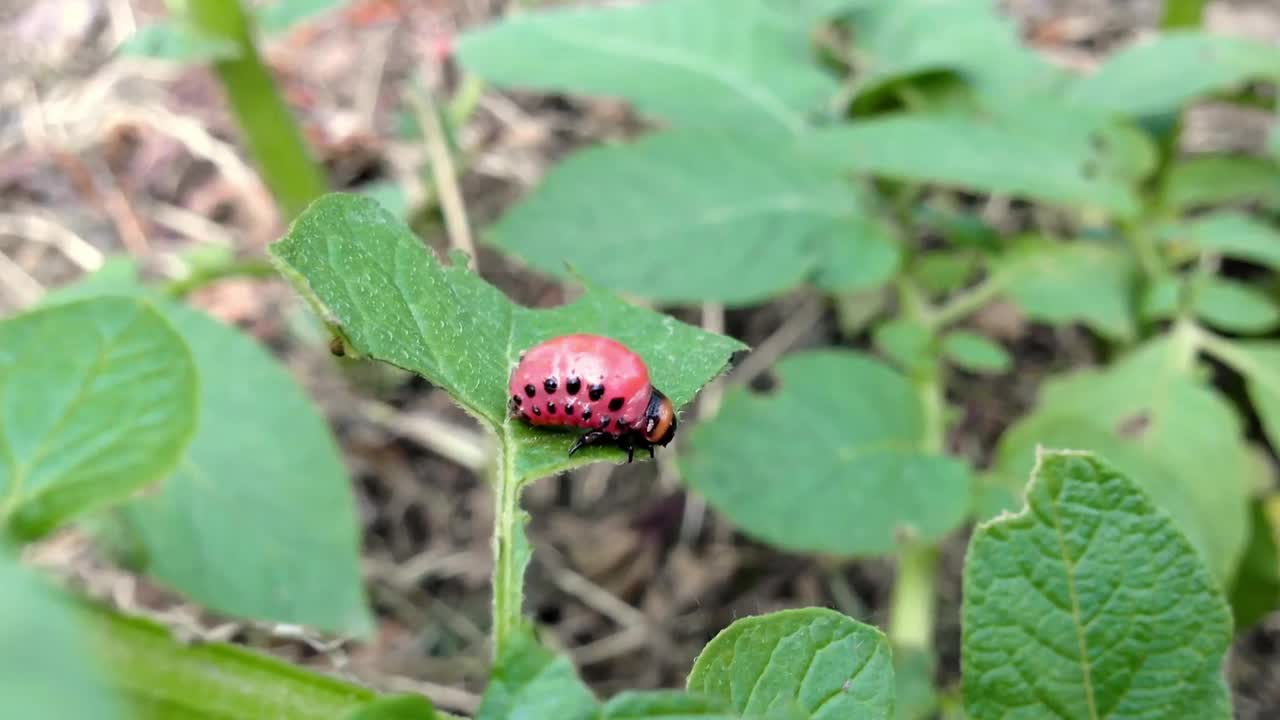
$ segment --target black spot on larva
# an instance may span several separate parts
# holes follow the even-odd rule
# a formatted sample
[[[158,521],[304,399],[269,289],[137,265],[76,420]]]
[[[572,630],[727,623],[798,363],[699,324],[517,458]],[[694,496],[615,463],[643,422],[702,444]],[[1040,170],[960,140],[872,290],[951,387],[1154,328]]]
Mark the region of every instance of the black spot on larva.
[[[524,388],[524,392],[528,397],[532,398],[536,395],[536,390],[535,386],[531,384],[527,384]]]
[[[567,394],[575,395],[579,392],[581,385],[580,379],[576,377],[571,377],[567,380],[566,387]]]
[[[598,401],[603,397],[605,390],[604,384],[599,383],[589,386],[589,398],[593,401]]]
[[[620,397],[613,397],[609,402],[608,406],[611,411],[617,411],[621,410],[624,402],[624,398]]]
[[[574,413],[575,409],[575,405],[573,401],[570,401],[565,404],[564,411],[565,414],[570,416]]]
[[[530,417],[527,413],[521,413],[521,419],[526,422],[529,422],[531,418]]]
[[[550,400],[547,404],[547,410],[548,414],[552,414],[552,415],[556,414],[557,410],[556,403]]]
[[[546,393],[550,394],[555,392],[558,386],[557,378],[553,377],[549,377],[544,380],[543,386]]]
[[[512,401],[517,408],[522,407],[522,398],[518,395],[512,395]]]
[[[611,420],[611,417],[607,415],[600,417],[600,428],[607,428]]]
[[[626,429],[627,425],[622,418],[617,418],[616,425],[618,429]]]
[[[582,419],[585,421],[590,419],[592,414],[591,408],[589,406],[583,410]]]
[[[541,412],[540,408],[535,405],[535,406],[532,407],[533,414],[536,416],[540,416]]]

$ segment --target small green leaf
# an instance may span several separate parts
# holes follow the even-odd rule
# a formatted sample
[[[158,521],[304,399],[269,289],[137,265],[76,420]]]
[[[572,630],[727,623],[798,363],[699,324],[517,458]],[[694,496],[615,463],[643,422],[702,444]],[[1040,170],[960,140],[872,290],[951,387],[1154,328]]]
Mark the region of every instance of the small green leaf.
[[[1232,716],[1223,665],[1233,629],[1229,610],[1208,569],[1175,524],[1127,477],[1092,454],[1041,450],[1027,490],[1027,509],[978,527],[971,540],[964,569],[962,661],[965,711],[972,720],[1017,717],[1109,718],[1170,717],[1226,720]]]
[[[1157,279],[1148,286],[1144,291],[1141,309],[1142,316],[1145,320],[1152,321],[1165,320],[1173,317],[1178,313],[1186,283],[1183,278],[1167,275]]]
[[[696,425],[679,462],[685,482],[748,533],[787,550],[870,556],[892,551],[904,540],[937,541],[964,521],[969,500],[970,472],[963,462],[921,451],[925,423],[914,389],[902,375],[865,356],[842,351],[817,351],[788,356],[775,367],[782,387],[764,396],[737,387],[729,392],[715,418]]]
[[[726,701],[674,691],[624,691],[605,703],[600,720],[734,720],[741,717],[730,709]]]
[[[595,720],[599,711],[598,701],[580,679],[568,658],[555,655],[538,643],[531,629],[526,627],[515,633],[502,649],[495,663],[474,720]]]
[[[438,716],[430,702],[420,695],[404,694],[377,698],[346,715],[345,720],[437,720]]]
[[[239,57],[240,51],[235,41],[206,33],[179,20],[167,20],[140,28],[118,48],[118,53],[125,56],[142,57],[184,63],[210,62],[233,60]]]
[[[1171,165],[1166,182],[1163,201],[1165,208],[1171,213],[1178,213],[1207,206],[1214,206],[1226,203],[1257,202],[1272,210],[1280,209],[1280,165],[1271,160],[1249,156],[1204,155],[1185,159]]]
[[[948,333],[943,340],[943,348],[948,358],[957,365],[965,369],[981,373],[1001,374],[1008,371],[1012,365],[1012,359],[1002,346],[974,332],[959,330]]]
[[[125,298],[104,298],[33,310],[0,322],[0,522],[24,540],[39,537],[80,514],[119,503],[138,490],[160,480],[174,468],[194,432],[197,408],[197,374],[185,342],[149,303]]]
[[[954,292],[964,287],[974,276],[981,266],[981,255],[974,250],[966,249],[951,251],[939,249],[920,256],[912,262],[911,274],[922,289],[930,293],[941,294]]]
[[[884,116],[816,131],[800,145],[817,162],[842,162],[852,171],[910,182],[930,183],[1041,200],[1064,205],[1103,209],[1124,217],[1136,214],[1138,207],[1134,184],[1152,168],[1153,156],[1147,139],[1108,117],[1056,108],[1049,102],[1043,106],[1030,105],[988,116],[953,113],[906,113]]]
[[[1140,346],[1106,369],[1073,372],[1050,380],[1043,387],[1034,411],[1014,424],[1000,440],[991,472],[1007,487],[1021,487],[1040,445],[1091,448],[1140,484],[1156,505],[1169,513],[1180,531],[1188,537],[1220,582],[1229,583],[1246,540],[1249,461],[1239,418],[1231,405],[1178,362],[1179,347],[1167,338],[1159,338]]]
[[[1280,270],[1280,231],[1268,224],[1240,212],[1219,212],[1201,216],[1190,221],[1168,225],[1160,229],[1160,236],[1163,241],[1176,249],[1181,249],[1184,255],[1203,252],[1254,262]],[[1280,185],[1280,173],[1275,180]]]
[[[1252,40],[1188,30],[1166,32],[1153,40],[1141,42],[1115,54],[1095,73],[1077,82],[1070,93],[1071,100],[1082,105],[1128,115],[1155,115],[1180,109],[1188,101],[1205,94],[1232,89],[1250,80],[1274,80],[1280,77],[1280,50]]]
[[[873,343],[882,354],[909,374],[927,366],[932,360],[934,353],[933,338],[929,328],[919,321],[903,318],[898,318],[879,325],[873,332]]]
[[[785,718],[789,720],[869,720],[893,718],[894,698],[894,679],[891,654],[886,638],[879,630],[824,608],[804,608],[739,619],[710,641],[696,659],[687,683],[687,690],[727,701],[739,714],[753,718]]]
[[[1198,316],[1208,324],[1226,331],[1247,334],[1259,334],[1271,331],[1280,321],[1280,310],[1269,296],[1243,283],[1219,278],[1212,278],[1200,286],[1196,293],[1194,306]]]
[[[507,382],[521,352],[543,340],[574,331],[607,335],[631,347],[645,359],[653,382],[678,408],[691,400],[701,386],[723,370],[731,354],[745,346],[731,339],[705,332],[666,316],[625,304],[593,286],[576,303],[551,309],[535,310],[517,306],[460,264],[442,265],[412,232],[373,200],[341,193],[319,199],[295,221],[289,233],[269,249],[286,275],[355,352],[416,372],[450,393],[456,402],[500,435],[501,442],[513,455],[516,476],[527,481],[603,459],[619,461],[627,456],[615,448],[591,447],[569,457],[567,452],[577,434],[531,427],[508,416]]]
[[[545,273],[571,281],[577,273],[597,284],[663,303],[697,303],[708,301],[742,304],[766,300],[818,274],[820,283],[834,290],[877,282],[891,275],[897,263],[897,249],[882,227],[868,220],[856,193],[838,170],[803,161],[787,144],[729,130],[659,132],[628,144],[594,147],[579,152],[555,167],[531,194],[518,203],[487,231],[486,240]]]
[[[92,718],[96,720],[111,720],[124,717],[100,670],[90,662],[87,644],[70,606],[54,587],[34,572],[21,565],[16,555],[6,546],[0,545],[0,718]]]
[[[1280,495],[1252,500],[1250,504],[1250,535],[1229,595],[1237,634],[1246,631],[1272,611],[1280,607]]]
[[[257,11],[258,25],[265,33],[274,34],[285,32],[299,24],[313,19],[345,4],[348,0],[276,0]]]
[[[1021,242],[1001,259],[998,270],[1007,280],[1007,294],[1029,318],[1052,323],[1082,322],[1106,337],[1118,340],[1131,339],[1136,332],[1131,297],[1135,291],[1137,271],[1129,255],[1117,247],[1091,242],[1080,241],[1065,243],[1029,238]]]
[[[809,125],[808,115],[836,90],[836,81],[812,60],[809,42],[810,27],[803,13],[795,14],[766,0],[663,0],[654,3],[606,8],[568,8],[519,13],[502,22],[463,34],[457,49],[463,67],[496,85],[617,97],[630,101],[643,113],[665,119],[677,126],[715,128],[744,126],[796,135]]]
[[[342,457],[326,421],[287,370],[253,339],[205,314],[156,296],[153,302],[189,347],[200,377],[198,430],[173,473],[156,492],[123,505],[104,526],[141,550],[142,571],[209,608],[240,617],[305,625],[327,631],[365,636],[372,628],[359,565],[360,537],[354,498]],[[147,295],[137,283],[136,268],[114,263],[47,302],[100,293]]]

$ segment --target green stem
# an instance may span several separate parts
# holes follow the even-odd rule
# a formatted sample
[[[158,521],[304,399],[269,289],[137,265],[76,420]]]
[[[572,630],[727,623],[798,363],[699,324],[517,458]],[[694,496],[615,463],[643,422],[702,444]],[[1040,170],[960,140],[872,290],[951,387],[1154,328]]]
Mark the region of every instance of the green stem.
[[[937,572],[938,552],[932,545],[915,544],[899,552],[897,572],[892,593],[889,638],[896,653],[914,651],[932,653],[935,609],[935,580]]]
[[[276,276],[278,270],[266,259],[234,259],[227,262],[207,267],[197,268],[188,275],[160,286],[160,292],[172,298],[182,298],[194,291],[220,280],[233,277],[244,277],[263,278]]]
[[[1004,291],[1008,278],[1005,274],[994,273],[989,275],[976,285],[956,294],[925,317],[932,328],[939,329],[965,318],[991,302]]]
[[[1160,255],[1146,221],[1140,221],[1129,225],[1123,229],[1123,233],[1128,239],[1144,276],[1149,279],[1157,279],[1163,277],[1167,271],[1163,260]]]
[[[187,6],[190,22],[205,33],[235,41],[239,50],[237,58],[215,62],[214,68],[252,153],[260,166],[265,181],[288,219],[295,218],[309,203],[328,191],[328,183],[323,171],[310,156],[297,123],[285,104],[270,73],[263,63],[255,45],[250,21],[239,0],[189,0]]]
[[[523,528],[523,514],[519,506],[521,487],[515,470],[513,452],[514,442],[505,437],[499,452],[498,465],[494,480],[495,519],[493,541],[494,562],[493,579],[493,650],[496,658],[522,624],[523,576],[530,554]]]
[[[1205,0],[1165,0],[1164,12],[1160,27],[1166,30],[1182,28],[1196,28],[1201,26],[1205,4]]]

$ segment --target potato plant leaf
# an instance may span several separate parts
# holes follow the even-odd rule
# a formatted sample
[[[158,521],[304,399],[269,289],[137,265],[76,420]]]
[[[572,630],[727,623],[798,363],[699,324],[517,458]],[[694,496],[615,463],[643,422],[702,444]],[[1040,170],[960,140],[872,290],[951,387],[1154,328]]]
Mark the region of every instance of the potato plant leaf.
[[[1250,536],[1229,594],[1236,632],[1245,632],[1271,612],[1280,607],[1280,495],[1273,494],[1266,497],[1253,499],[1250,503]]]
[[[241,51],[235,41],[204,32],[179,19],[174,19],[155,23],[141,27],[118,48],[118,54],[184,63],[224,61],[237,59]]]
[[[183,340],[149,302],[126,298],[104,298],[35,309],[0,322],[0,524],[22,539],[39,537],[78,515],[122,502],[134,492],[161,479],[173,470],[196,428],[197,376],[191,354]]]
[[[742,716],[731,710],[725,700],[672,691],[625,691],[610,699],[604,706],[600,715],[600,720],[736,720]]]
[[[798,134],[808,126],[810,116],[836,88],[836,79],[823,71],[811,57],[808,16],[768,0],[662,0],[653,3],[607,8],[578,7],[519,13],[497,24],[466,33],[458,41],[458,57],[465,68],[496,85],[621,98],[633,103],[640,112],[666,120],[678,127],[748,126],[773,133]]]
[[[309,21],[345,4],[348,0],[274,0],[257,11],[257,24],[266,33],[283,33],[302,23]]]
[[[897,267],[898,247],[882,226],[868,219],[864,204],[837,168],[804,161],[787,142],[769,141],[737,131],[701,130],[657,133],[628,144],[595,147],[580,151],[553,168],[533,192],[510,209],[486,234],[486,240],[543,272],[570,280],[577,272],[594,283],[661,302],[692,303],[711,301],[739,304],[765,300],[813,277],[830,290],[856,289],[888,280]]]
[[[155,493],[125,503],[98,525],[138,549],[139,570],[209,608],[240,617],[311,626],[325,631],[363,635],[373,629],[359,567],[359,529],[353,494],[341,455],[326,421],[287,370],[253,339],[201,312],[148,292],[138,283],[135,266],[130,261],[113,261],[94,274],[46,299],[47,304],[112,293],[148,297],[190,349],[200,379],[198,428],[176,467]]]
[[[1044,385],[1035,410],[1014,424],[1000,440],[992,470],[1007,487],[1022,486],[1040,445],[1089,448],[1103,456],[1142,487],[1203,556],[1217,580],[1229,583],[1246,541],[1248,458],[1239,418],[1227,402],[1178,363],[1179,346],[1168,337],[1147,342],[1106,369],[1078,371],[1050,380]]]
[[[1263,431],[1273,450],[1280,450],[1280,342],[1256,340],[1252,341],[1223,341],[1210,344],[1207,349],[1244,378],[1250,401],[1259,417]]]
[[[1000,374],[1009,370],[1012,365],[1012,359],[1006,350],[999,344],[975,332],[962,330],[957,330],[948,333],[943,339],[943,349],[948,359],[957,366],[974,372]]]
[[[422,696],[414,694],[404,694],[378,698],[358,708],[347,715],[343,720],[438,720],[439,716],[429,701]]]
[[[1194,305],[1197,315],[1209,325],[1225,331],[1246,334],[1257,334],[1266,333],[1280,324],[1280,310],[1267,294],[1245,283],[1215,277],[1208,280],[1196,291]]]
[[[1203,155],[1185,159],[1171,165],[1166,180],[1162,202],[1167,212],[1174,213],[1226,203],[1245,202],[1258,202],[1272,210],[1280,209],[1280,165],[1273,160],[1244,155]]]
[[[725,369],[730,355],[746,346],[724,336],[707,333],[664,315],[625,304],[612,295],[591,286],[574,304],[538,310],[518,306],[460,264],[443,265],[410,230],[373,200],[337,192],[317,200],[269,250],[285,274],[354,351],[417,373],[449,392],[456,402],[496,432],[512,457],[517,478],[527,481],[603,459],[625,460],[626,455],[615,448],[590,447],[569,458],[567,451],[578,433],[533,428],[508,415],[507,379],[521,352],[539,342],[566,333],[585,332],[610,336],[636,350],[647,362],[653,383],[679,407],[690,401],[701,386]]]
[[[1069,94],[1074,103],[1127,115],[1154,115],[1179,109],[1188,101],[1203,95],[1235,88],[1251,80],[1280,80],[1280,50],[1252,40],[1185,30],[1167,32],[1150,41],[1144,41],[1120,51],[1107,60],[1097,72],[1076,82]]]
[[[970,488],[970,471],[961,461],[921,451],[924,429],[922,411],[911,384],[901,374],[866,356],[843,351],[816,351],[789,356],[776,365],[781,387],[763,396],[738,387],[728,392],[717,416],[694,427],[679,463],[686,483],[749,534],[789,550],[847,555],[874,555],[893,551],[902,540],[937,541],[964,521]],[[777,468],[786,468],[784,482]]]
[[[1139,206],[1134,186],[1152,167],[1153,157],[1149,142],[1131,128],[1103,115],[1065,109],[1046,101],[985,116],[959,113],[900,113],[818,130],[800,144],[818,162],[841,161],[852,171],[910,182],[931,183],[976,191],[999,193],[1075,207],[1097,208],[1123,216],[1135,215]]]
[[[1226,720],[1232,716],[1223,667],[1233,628],[1229,610],[1212,575],[1176,524],[1153,504],[1137,485],[1108,463],[1091,454],[1040,450],[1022,511],[979,526],[971,540],[964,570],[962,664],[965,711],[974,720],[1016,717],[1113,718],[1178,717]]]
[[[1207,214],[1185,222],[1169,224],[1160,228],[1159,235],[1163,242],[1184,256],[1202,252],[1253,262],[1276,269],[1280,269],[1280,230],[1243,212],[1225,211]],[[1276,174],[1275,183],[1280,187],[1280,173]]]
[[[109,692],[107,681],[89,659],[88,645],[72,608],[52,585],[20,563],[15,552],[0,543],[0,718],[93,718],[97,720],[114,720],[125,717],[116,698]]]
[[[1035,238],[1024,238],[999,260],[997,272],[1002,276],[1007,295],[1030,319],[1053,323],[1082,322],[1102,335],[1115,340],[1131,339],[1136,332],[1132,296],[1137,280],[1137,270],[1129,254],[1121,248],[1100,243],[1080,241],[1068,243],[1052,242]]]
[[[510,720],[515,717],[524,720],[596,720],[600,708],[596,698],[580,679],[568,657],[556,655],[539,644],[530,627],[523,627],[501,649],[473,720]]]
[[[716,635],[700,653],[687,680],[688,691],[725,701],[739,714],[748,718],[784,718],[788,720],[876,720],[894,717],[894,678],[889,644],[881,631],[825,608],[802,608],[740,619]]]

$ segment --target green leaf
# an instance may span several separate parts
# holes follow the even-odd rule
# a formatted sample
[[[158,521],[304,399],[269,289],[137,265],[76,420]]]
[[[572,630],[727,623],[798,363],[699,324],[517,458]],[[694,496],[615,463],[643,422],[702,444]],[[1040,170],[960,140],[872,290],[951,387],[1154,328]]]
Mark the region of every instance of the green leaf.
[[[691,400],[701,386],[725,369],[730,354],[745,347],[733,339],[705,332],[664,315],[627,305],[593,286],[574,304],[537,311],[515,305],[499,292],[457,263],[444,267],[411,231],[372,200],[345,194],[331,194],[317,201],[296,221],[287,236],[269,248],[287,276],[356,352],[417,373],[449,392],[457,403],[499,434],[503,444],[513,455],[516,476],[527,481],[603,459],[618,461],[626,455],[615,448],[588,447],[570,458],[566,453],[576,434],[531,427],[507,416],[507,382],[521,352],[540,341],[574,331],[607,335],[631,347],[645,359],[653,382],[678,408]]]
[[[170,478],[156,492],[120,507],[110,528],[141,548],[144,572],[207,607],[231,615],[259,620],[302,624],[326,631],[364,636],[373,629],[360,571],[360,530],[352,491],[343,460],[327,423],[289,372],[253,339],[203,313],[156,296],[156,305],[190,348],[200,379],[199,429]],[[137,283],[134,268],[112,265],[103,277],[91,276],[61,297],[106,292],[147,294]]]
[[[687,680],[687,690],[727,701],[736,712],[749,717],[784,718],[788,720],[867,720],[892,717],[894,705],[892,657],[887,641],[881,631],[825,608],[803,608],[740,619],[715,636],[700,653]]]
[[[916,258],[912,263],[911,274],[923,290],[935,294],[951,293],[964,288],[982,266],[982,256],[973,250],[965,248],[953,251],[941,249],[935,250]]]
[[[435,720],[439,717],[430,702],[425,698],[419,695],[406,694],[378,698],[355,710],[346,716],[345,720]]]
[[[1226,720],[1232,716],[1223,669],[1232,629],[1230,612],[1209,571],[1178,527],[1124,474],[1091,454],[1041,450],[1027,490],[1027,508],[978,527],[971,540],[964,569],[962,661],[965,711],[972,720],[1016,717],[1111,718],[1170,717]]]
[[[897,249],[881,227],[866,219],[863,204],[839,171],[798,157],[788,143],[763,141],[742,133],[713,130],[668,132],[649,135],[633,143],[584,149],[555,167],[531,194],[515,205],[486,234],[487,241],[545,273],[571,281],[578,273],[595,283],[660,302],[695,303],[710,301],[741,304],[763,301],[816,275],[831,290],[885,280],[897,266]]]
[[[222,720],[230,718],[270,718],[274,720],[314,720],[318,718],[339,718],[375,699],[372,691],[292,664],[240,645],[214,642],[182,642],[172,637],[168,629],[142,618],[125,617],[101,607],[86,604],[78,615],[83,624],[96,665],[104,670],[112,690],[127,705],[130,720]],[[93,715],[67,713],[55,716],[60,718],[97,717]]]
[[[1280,310],[1268,295],[1243,283],[1214,277],[1208,280],[1199,287],[1195,296],[1195,309],[1199,317],[1208,324],[1225,331],[1249,334],[1260,334],[1273,330],[1280,321]]]
[[[1012,359],[1003,347],[981,335],[970,331],[959,330],[948,333],[943,340],[943,349],[949,359],[960,367],[974,372],[1000,374],[1007,372],[1012,367]]]
[[[937,541],[963,522],[969,498],[970,474],[966,465],[954,459],[921,451],[925,423],[914,389],[903,376],[867,356],[841,351],[816,351],[787,356],[775,367],[782,387],[762,396],[738,387],[729,391],[716,418],[697,424],[679,461],[685,482],[749,534],[788,550],[870,556],[892,551],[904,540]]]
[[[1103,456],[1143,487],[1156,505],[1167,511],[1221,582],[1229,582],[1246,540],[1246,510],[1249,460],[1239,419],[1231,405],[1179,363],[1180,347],[1165,337],[1140,346],[1106,369],[1074,372],[1051,380],[1044,385],[1034,411],[1016,423],[1000,439],[991,471],[1008,487],[1020,487],[1034,461],[1037,446],[1087,447]]]
[[[457,52],[463,67],[496,85],[621,98],[633,103],[639,111],[685,127],[745,127],[792,134],[801,133],[809,124],[809,118],[836,89],[836,80],[821,70],[811,56],[808,19],[768,0],[663,0],[654,3],[606,8],[571,8],[518,13],[499,23],[462,35]]]
[[[1102,335],[1115,340],[1128,340],[1136,333],[1132,297],[1136,290],[1137,270],[1128,254],[1117,247],[1082,241],[1065,243],[1029,238],[1014,247],[1001,259],[997,270],[1006,280],[1007,295],[1030,319],[1053,323],[1082,322]]]
[[[1280,232],[1275,227],[1240,212],[1218,212],[1205,215],[1185,222],[1166,225],[1159,229],[1160,239],[1184,256],[1204,252],[1254,262],[1280,270]],[[1275,181],[1280,184],[1280,173]]]
[[[197,378],[191,355],[182,339],[149,303],[127,298],[104,298],[33,310],[0,322],[0,522],[24,540],[39,537],[78,515],[118,503],[172,471],[195,430]]]
[[[257,11],[258,25],[263,31],[270,34],[282,33],[299,24],[313,19],[345,4],[347,0],[276,0]]]
[[[7,546],[0,545],[0,716],[7,718],[93,718],[97,720],[111,720],[124,717],[99,669],[90,662],[82,631],[64,597],[44,579],[22,565]]]
[[[233,60],[239,57],[239,47],[234,40],[209,34],[189,25],[181,20],[168,20],[141,27],[118,47],[117,52],[124,56],[142,57],[184,63],[198,63]]]
[[[1065,205],[1102,209],[1121,216],[1133,216],[1140,207],[1134,189],[1136,181],[1151,170],[1153,156],[1148,140],[1110,118],[1044,104],[983,116],[954,113],[918,113],[889,115],[815,131],[801,146],[817,162],[843,162],[849,170],[909,182],[931,183],[983,192],[999,193]]]
[[[932,334],[929,328],[921,322],[905,318],[897,318],[880,324],[873,332],[873,344],[887,358],[896,364],[908,374],[923,370],[932,362],[935,351]]]
[[[1166,32],[1155,39],[1134,45],[1115,54],[1095,73],[1077,82],[1068,95],[1074,103],[1127,115],[1154,115],[1177,110],[1192,99],[1210,93],[1234,89],[1249,80],[1280,79],[1280,51],[1253,40],[1187,30]]]
[[[1280,496],[1253,499],[1250,504],[1250,537],[1229,594],[1236,631],[1240,633],[1250,628],[1272,611],[1280,607]]]
[[[732,720],[741,717],[729,708],[726,701],[674,691],[625,691],[607,701],[601,714],[601,720]]]
[[[1142,316],[1145,320],[1154,321],[1172,318],[1177,314],[1182,301],[1182,296],[1187,287],[1184,279],[1176,276],[1163,276],[1155,280],[1145,289],[1141,309]]]
[[[1271,210],[1280,209],[1280,165],[1268,159],[1249,156],[1206,155],[1188,158],[1174,163],[1169,168],[1163,199],[1164,206],[1171,213],[1178,213],[1207,206],[1214,206],[1226,203],[1259,202]]]
[[[1261,422],[1262,429],[1273,450],[1280,450],[1280,342],[1268,341],[1224,341],[1208,344],[1207,349],[1245,378],[1249,398]]]
[[[595,720],[599,711],[597,700],[580,679],[568,658],[555,655],[538,643],[531,629],[526,627],[515,633],[504,647],[495,663],[474,720]]]
[[[936,659],[932,653],[918,648],[899,647],[894,652],[895,700],[895,716],[897,720],[931,720],[938,710],[939,700],[934,681],[936,670]]]

